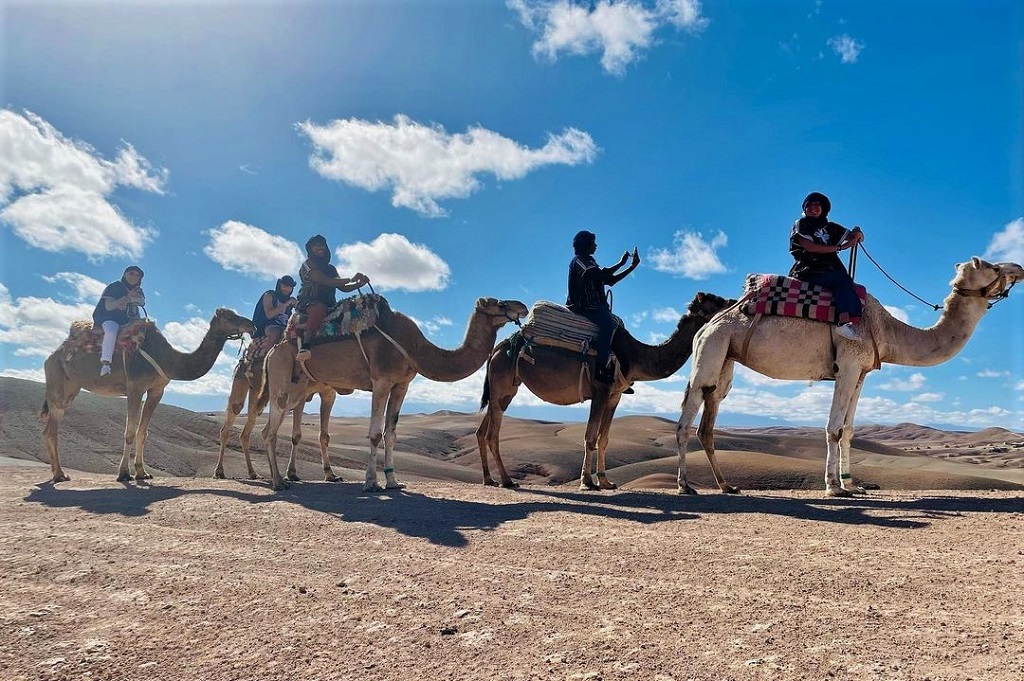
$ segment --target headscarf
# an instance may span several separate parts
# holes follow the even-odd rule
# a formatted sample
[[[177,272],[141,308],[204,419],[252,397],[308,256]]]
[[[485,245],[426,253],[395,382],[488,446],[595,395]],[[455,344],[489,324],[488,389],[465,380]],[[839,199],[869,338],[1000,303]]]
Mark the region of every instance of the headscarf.
[[[831,203],[827,196],[819,192],[810,192],[804,199],[802,203],[802,210],[805,210],[808,203],[813,202],[818,202],[821,206],[822,211],[821,216],[823,218],[827,216],[831,209]]]

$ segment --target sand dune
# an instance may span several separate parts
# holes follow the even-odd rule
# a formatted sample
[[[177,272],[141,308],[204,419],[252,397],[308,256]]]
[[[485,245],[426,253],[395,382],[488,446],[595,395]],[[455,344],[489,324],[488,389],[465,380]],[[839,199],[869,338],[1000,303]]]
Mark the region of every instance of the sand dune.
[[[886,489],[1024,489],[1024,435],[994,427],[977,432],[953,432],[909,424],[891,426],[869,425],[859,427],[852,456],[855,479]],[[820,489],[823,485],[824,437],[821,428],[764,427],[720,430],[716,435],[720,462],[728,481],[744,489]],[[480,482],[481,474],[475,435],[480,415],[444,411],[402,416],[396,450],[396,466],[400,479]],[[523,484],[574,485],[580,473],[584,424],[506,418],[502,430],[502,457],[511,476]],[[607,462],[611,480],[629,489],[675,487],[676,461],[673,420],[651,416],[626,416],[615,419]],[[162,404],[152,423],[145,458],[154,476],[210,476],[215,465],[222,414],[195,412]],[[61,426],[61,458],[66,469],[113,474],[121,455],[124,420],[124,400],[80,393]],[[0,455],[16,459],[47,462],[41,443],[38,412],[43,400],[42,383],[0,377]],[[337,417],[331,420],[331,456],[341,475],[349,480],[362,478],[367,454],[367,418]],[[304,419],[304,439],[298,454],[300,475],[309,480],[319,479],[318,417],[308,413]],[[694,439],[688,458],[689,472],[697,488],[716,488],[705,457]],[[236,436],[232,438],[226,465],[228,476],[241,476],[245,470]],[[256,437],[253,457],[258,470],[266,470],[265,451]],[[288,438],[281,438],[281,452],[288,452]]]

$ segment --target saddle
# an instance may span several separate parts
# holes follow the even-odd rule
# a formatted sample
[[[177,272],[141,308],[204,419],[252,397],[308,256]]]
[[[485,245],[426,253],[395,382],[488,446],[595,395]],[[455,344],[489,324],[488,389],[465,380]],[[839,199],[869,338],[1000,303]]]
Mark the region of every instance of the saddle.
[[[380,294],[373,293],[369,294],[359,294],[339,301],[331,307],[317,332],[311,336],[304,336],[304,345],[308,347],[329,342],[350,338],[376,326],[381,307],[388,309],[387,301]],[[286,331],[287,338],[294,339],[298,328],[304,328],[307,314],[295,311],[289,319]]]
[[[61,349],[64,353],[66,361],[71,361],[78,353],[85,353],[100,354],[104,333],[101,327],[94,326],[94,322],[87,320],[80,320],[71,322],[68,338],[62,343]],[[114,351],[133,355],[141,345],[149,329],[155,328],[155,324],[149,319],[139,319],[120,326]]]
[[[749,315],[771,315],[806,318],[818,321],[835,323],[837,319],[831,290],[817,285],[813,285],[792,277],[770,274],[748,274],[745,281],[742,311]],[[866,304],[867,293],[864,286],[855,283],[854,288],[863,305]]]
[[[596,355],[596,350],[590,347],[592,342],[598,331],[598,326],[586,318],[573,312],[566,307],[549,301],[538,301],[523,322],[520,333],[527,344],[532,344],[556,347],[591,356]],[[622,319],[613,315],[618,327],[623,327]]]

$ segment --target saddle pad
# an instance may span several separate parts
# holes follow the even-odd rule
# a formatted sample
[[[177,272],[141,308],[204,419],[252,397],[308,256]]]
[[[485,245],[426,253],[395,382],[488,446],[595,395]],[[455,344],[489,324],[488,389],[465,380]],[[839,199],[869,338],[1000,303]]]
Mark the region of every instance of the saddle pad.
[[[836,318],[832,290],[786,276],[769,274],[748,274],[745,281],[744,293],[752,297],[742,305],[742,310],[747,314],[758,314],[799,317],[825,322],[835,322]],[[854,287],[862,305],[866,304],[866,288],[856,283]]]
[[[377,293],[358,295],[343,299],[330,308],[317,333],[311,338],[306,338],[306,345],[309,346],[338,340],[358,334],[376,326],[379,314],[379,306],[382,302],[386,305],[384,298]],[[306,315],[295,311],[288,322],[288,338],[294,337],[294,330],[298,324],[305,322]]]
[[[571,311],[566,307],[549,301],[537,301],[524,321],[521,332],[527,341],[543,345],[552,345],[578,351],[583,351],[589,348],[590,342],[598,332],[598,326],[586,318]],[[613,315],[618,325],[622,326],[621,318]]]
[[[68,338],[63,342],[62,347],[68,361],[77,353],[100,353],[104,334],[102,327],[95,327],[93,321],[82,320],[71,322]],[[127,325],[120,326],[114,352],[126,352],[130,354],[134,353],[142,343],[149,328],[156,327],[151,320],[144,319],[130,321]]]

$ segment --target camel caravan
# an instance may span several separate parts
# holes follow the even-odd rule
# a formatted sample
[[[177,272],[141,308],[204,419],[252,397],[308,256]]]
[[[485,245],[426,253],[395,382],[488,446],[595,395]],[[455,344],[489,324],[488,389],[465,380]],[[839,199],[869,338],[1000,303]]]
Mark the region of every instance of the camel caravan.
[[[338,481],[329,457],[329,421],[337,396],[360,390],[372,393],[364,490],[401,489],[393,463],[399,413],[416,375],[438,382],[458,382],[485,366],[480,425],[476,433],[484,485],[518,487],[502,463],[499,440],[503,416],[522,384],[547,403],[562,405],[590,402],[580,478],[580,490],[616,489],[606,472],[607,449],[615,410],[636,381],[656,381],[674,375],[692,355],[691,369],[676,429],[679,494],[697,494],[687,479],[685,458],[697,411],[704,410],[696,433],[722,492],[739,492],[725,481],[714,452],[714,428],[721,402],[730,392],[736,362],[775,379],[835,382],[826,432],[825,492],[832,497],[863,493],[849,474],[854,414],[866,375],[885,363],[923,367],[946,361],[962,349],[986,311],[1024,277],[1024,268],[1015,263],[990,263],[976,257],[958,265],[938,323],[923,330],[894,319],[874,297],[850,281],[827,287],[789,276],[751,275],[739,300],[700,291],[693,297],[670,337],[659,345],[646,345],[631,335],[607,303],[606,290],[628,275],[640,262],[636,248],[611,267],[600,268],[593,259],[597,239],[590,231],[576,234],[566,305],[540,300],[530,309],[520,301],[479,298],[472,308],[461,346],[449,350],[432,344],[412,320],[374,291],[367,276],[341,277],[331,264],[325,238],[309,239],[298,298],[290,295],[295,282],[287,275],[261,297],[252,320],[218,308],[199,347],[190,354],[174,349],[151,321],[142,317],[141,269],[133,265],[104,291],[92,321],[73,322],[68,338],[45,361],[46,392],[40,415],[54,484],[68,480],[59,460],[58,429],[62,417],[80,390],[127,398],[124,444],[117,480],[148,480],[143,454],[149,424],[170,380],[193,381],[207,374],[227,341],[247,335],[254,339],[236,366],[220,436],[215,478],[224,478],[224,455],[238,416],[249,404],[240,439],[249,479],[259,478],[250,458],[250,439],[257,417],[269,406],[269,416],[261,433],[268,457],[270,486],[278,491],[297,479],[296,460],[304,403],[320,396],[319,443],[325,481]],[[857,230],[817,230],[820,248],[801,238],[805,216],[817,217],[812,193],[795,228],[791,250],[807,247],[807,253],[831,255],[861,242]],[[277,463],[277,435],[289,411],[292,415],[291,450],[284,476]],[[520,328],[496,344],[498,331],[510,323]],[[381,445],[383,449],[383,487],[377,474]],[[490,475],[489,454],[493,456],[500,481]],[[335,300],[336,290],[356,294]],[[134,477],[128,464],[134,450]]]

